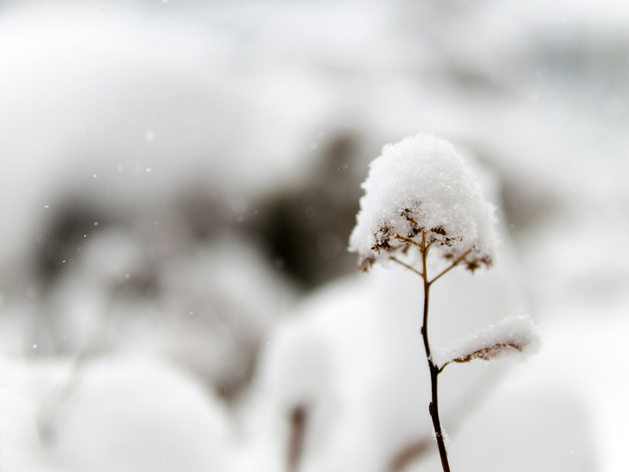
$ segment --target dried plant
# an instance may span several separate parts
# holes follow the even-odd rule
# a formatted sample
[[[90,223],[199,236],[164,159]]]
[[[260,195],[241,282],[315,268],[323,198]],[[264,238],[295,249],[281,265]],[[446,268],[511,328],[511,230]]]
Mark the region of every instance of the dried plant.
[[[359,253],[359,268],[366,272],[377,262],[386,264],[392,261],[419,275],[423,282],[424,299],[421,332],[431,379],[431,399],[429,410],[444,472],[450,471],[438,402],[438,376],[449,363],[464,363],[476,359],[487,360],[512,354],[529,354],[539,346],[537,329],[525,314],[511,318],[444,349],[431,349],[428,326],[430,291],[433,284],[457,266],[462,266],[473,272],[482,267],[490,267],[496,258],[496,243],[494,207],[486,201],[472,171],[452,145],[431,135],[419,134],[392,145],[384,146],[382,155],[372,162],[369,175],[363,186],[365,193],[360,202],[361,208],[357,216],[357,223],[350,238],[350,250]],[[437,266],[436,275],[429,275]]]

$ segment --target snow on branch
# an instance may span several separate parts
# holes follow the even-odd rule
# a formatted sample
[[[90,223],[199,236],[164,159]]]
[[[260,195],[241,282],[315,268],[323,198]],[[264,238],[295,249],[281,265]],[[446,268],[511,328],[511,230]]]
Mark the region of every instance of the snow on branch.
[[[485,200],[478,182],[472,171],[463,158],[449,142],[430,135],[421,133],[396,143],[384,146],[382,154],[371,163],[369,175],[362,186],[366,193],[360,200],[360,210],[357,216],[357,223],[351,235],[349,250],[358,253],[360,267],[366,271],[377,261],[384,261],[393,256],[404,256],[412,246],[419,247],[422,240],[447,259],[458,260],[472,270],[482,265],[490,266],[496,254],[496,244],[494,207]]]
[[[487,360],[510,357],[525,359],[536,353],[541,346],[540,332],[528,315],[517,315],[505,319],[495,325],[473,334],[462,340],[457,341],[445,348],[433,348],[431,357],[434,363],[442,369],[451,362],[464,363],[476,359]]]

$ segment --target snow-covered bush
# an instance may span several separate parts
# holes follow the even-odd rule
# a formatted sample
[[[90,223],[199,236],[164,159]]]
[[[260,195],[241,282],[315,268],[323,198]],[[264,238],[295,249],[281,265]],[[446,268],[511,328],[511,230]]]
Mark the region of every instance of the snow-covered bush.
[[[438,404],[438,376],[448,364],[455,362],[462,363],[477,359],[487,360],[517,353],[534,353],[540,345],[537,329],[525,314],[508,319],[447,348],[431,350],[428,334],[429,297],[431,285],[456,266],[464,264],[472,273],[481,266],[491,266],[496,256],[496,244],[494,207],[485,200],[479,184],[464,159],[450,143],[434,136],[421,133],[393,145],[384,146],[382,154],[372,162],[369,175],[363,186],[365,194],[361,201],[356,225],[350,237],[350,250],[359,253],[359,267],[366,272],[377,262],[394,261],[419,275],[423,280],[424,293],[422,335],[431,378],[431,401],[429,408],[444,472],[450,471],[446,450],[446,435],[441,425]],[[429,265],[429,252],[438,256],[438,275],[429,276],[429,270],[435,268],[432,257]]]

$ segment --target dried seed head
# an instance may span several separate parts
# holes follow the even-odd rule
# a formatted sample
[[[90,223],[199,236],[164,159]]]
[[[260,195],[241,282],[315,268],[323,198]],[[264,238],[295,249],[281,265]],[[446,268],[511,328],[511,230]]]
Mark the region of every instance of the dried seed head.
[[[424,237],[426,244],[432,244],[431,252],[436,252],[448,259],[457,259],[468,252],[463,261],[471,271],[491,264],[495,257],[496,247],[494,207],[485,200],[477,180],[463,158],[450,143],[430,135],[419,134],[392,145],[385,146],[381,155],[371,163],[370,173],[363,185],[365,193],[360,202],[361,209],[357,216],[357,223],[350,238],[350,251],[358,252],[360,268],[367,271],[375,262],[387,259],[398,253],[405,254],[411,245],[419,245]]]

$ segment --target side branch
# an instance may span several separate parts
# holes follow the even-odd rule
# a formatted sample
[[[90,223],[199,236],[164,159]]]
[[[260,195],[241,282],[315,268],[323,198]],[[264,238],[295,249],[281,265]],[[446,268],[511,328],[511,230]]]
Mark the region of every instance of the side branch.
[[[471,253],[472,249],[471,248],[453,262],[452,265],[443,271],[429,282],[428,281],[428,285],[433,283],[444,275],[455,267],[465,259],[465,257]]]
[[[411,266],[401,261],[395,257],[391,255],[390,259],[395,262],[401,265],[410,270],[418,275],[423,278],[424,276],[422,273]]]
[[[499,358],[514,352],[518,352],[522,353],[528,346],[531,341],[530,340],[526,340],[522,342],[507,341],[503,342],[497,342],[485,347],[480,348],[468,353],[452,359],[446,362],[440,367],[438,367],[438,373],[440,373],[444,370],[446,366],[452,363],[467,363],[473,360],[478,359],[488,361],[492,359]]]
[[[395,237],[397,240],[405,242],[409,244],[411,244],[419,248],[422,253],[423,253],[424,250],[422,246],[413,240],[409,238],[407,238],[398,234],[396,234]]]

